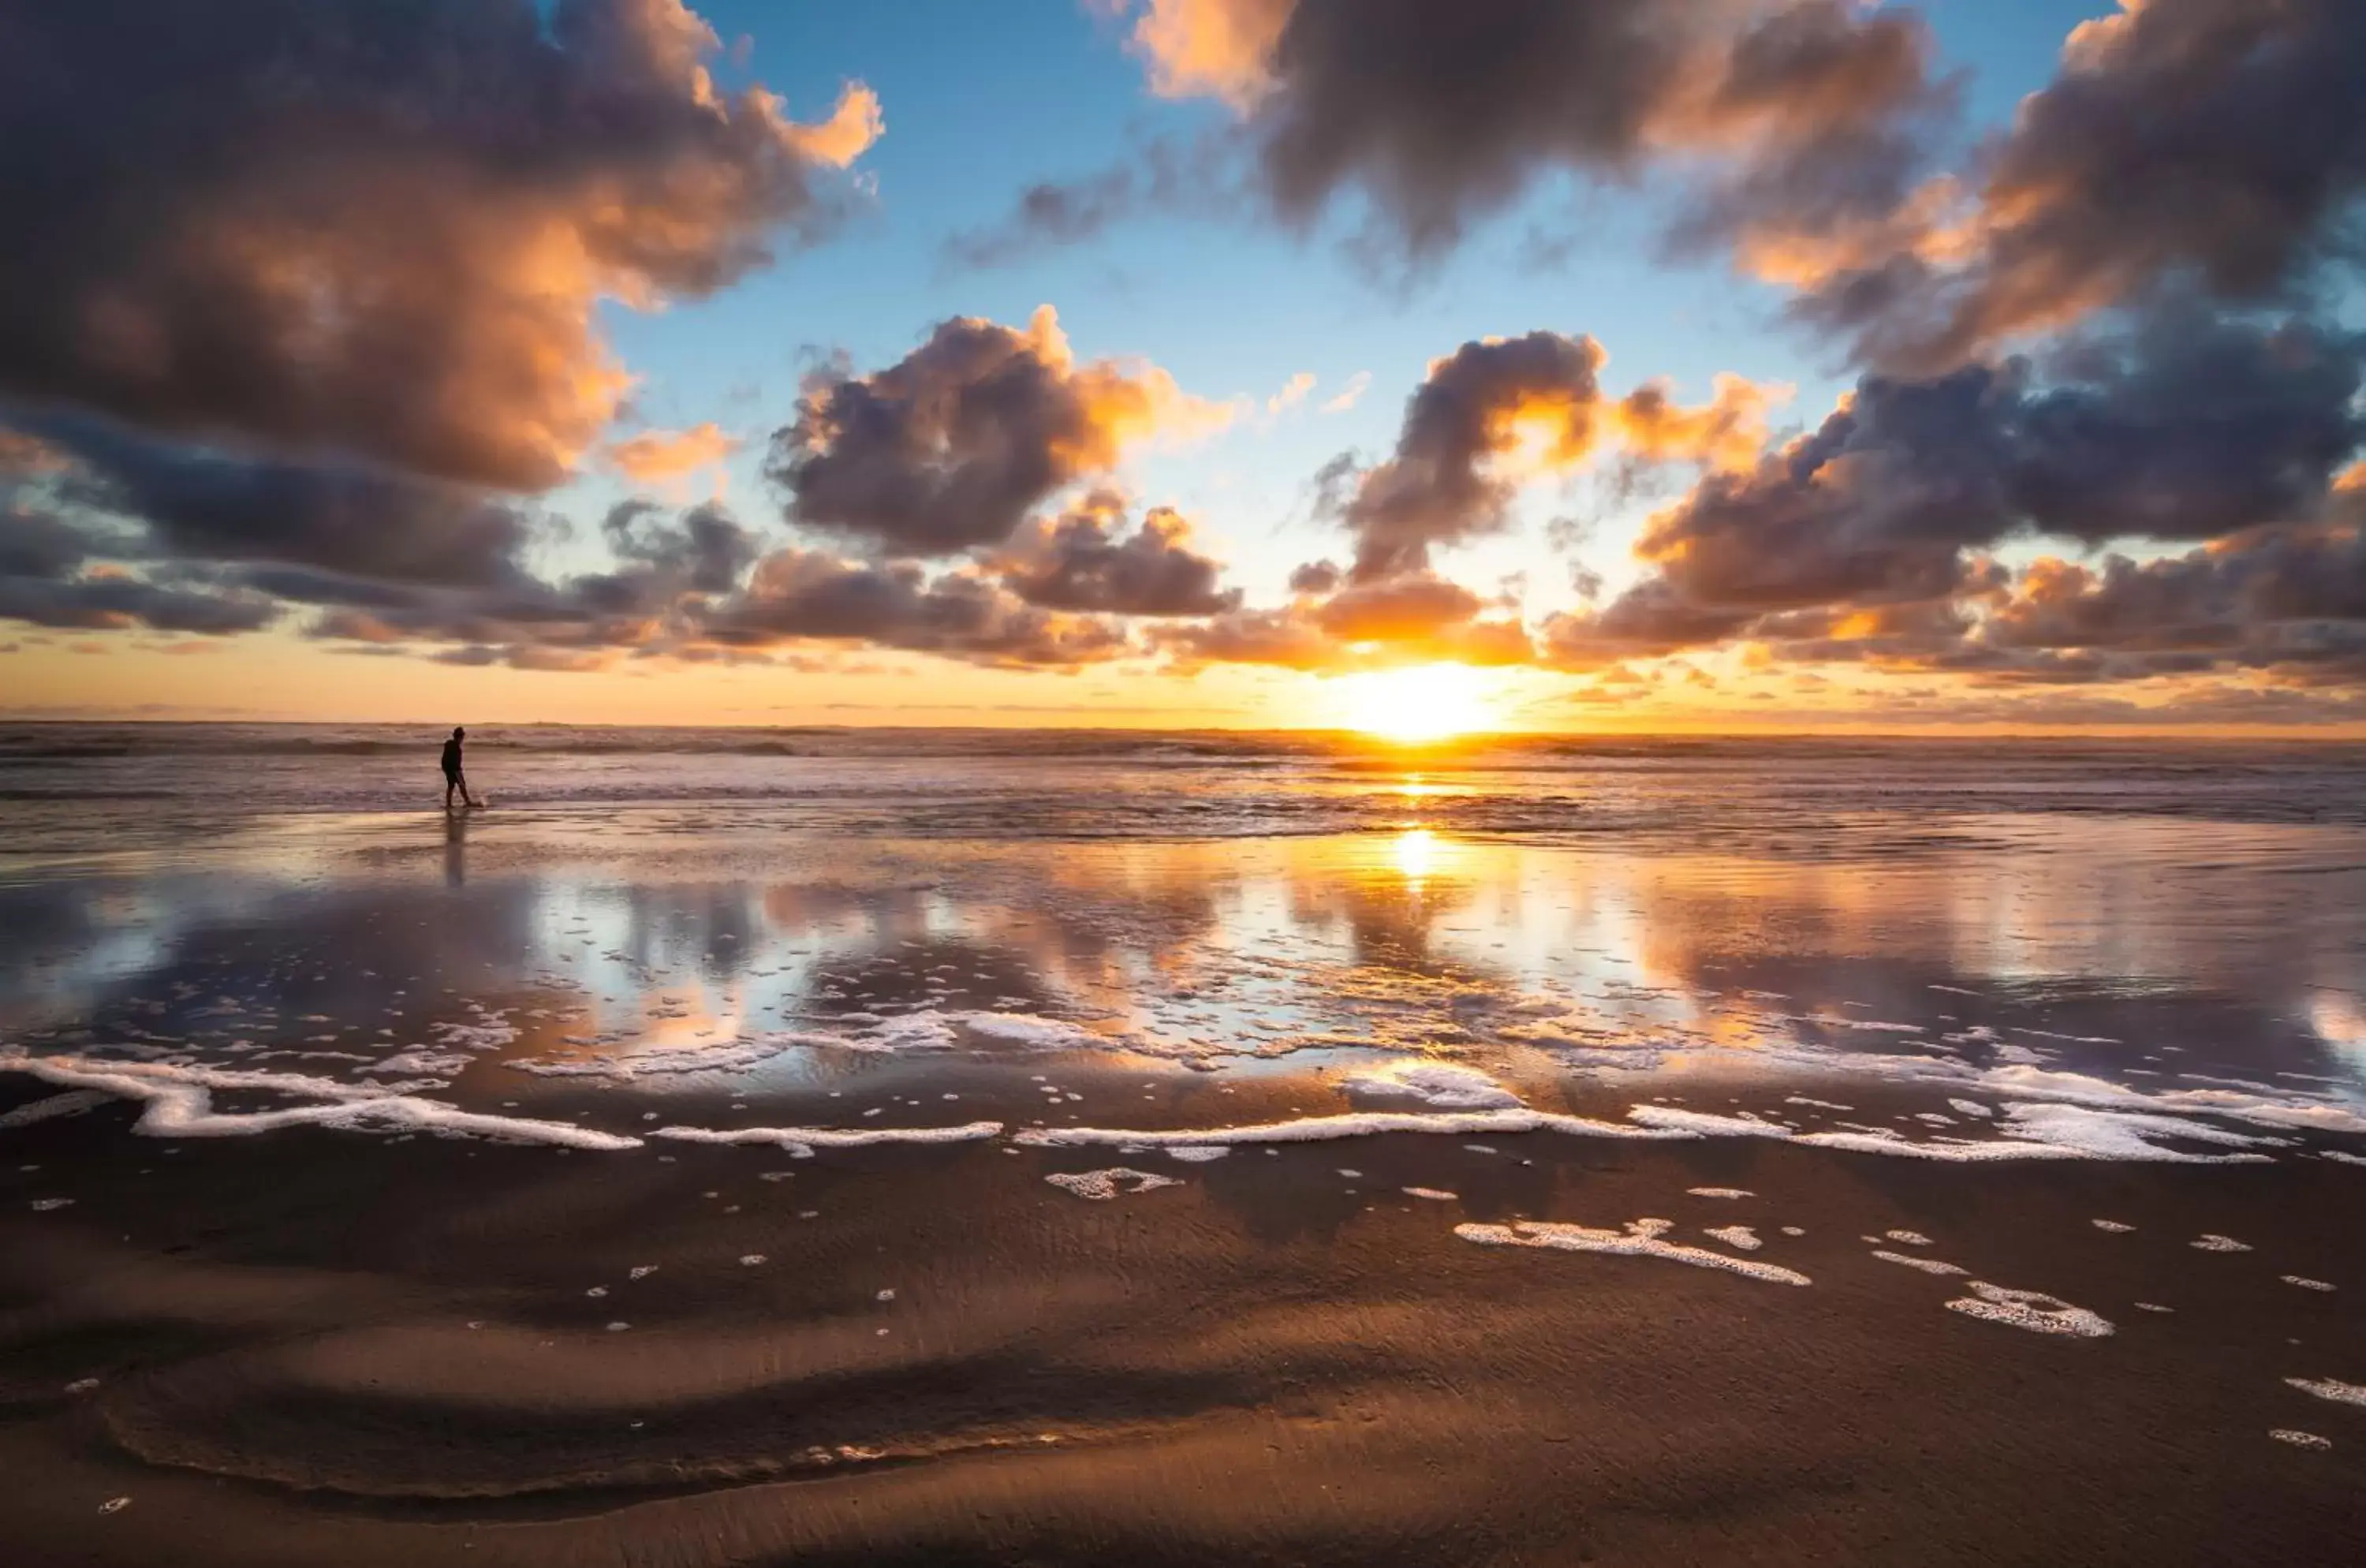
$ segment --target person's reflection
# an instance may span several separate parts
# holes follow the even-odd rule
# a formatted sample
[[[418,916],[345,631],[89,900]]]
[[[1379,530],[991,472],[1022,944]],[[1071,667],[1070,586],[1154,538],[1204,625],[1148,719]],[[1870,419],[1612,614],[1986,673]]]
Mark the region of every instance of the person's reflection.
[[[447,886],[457,887],[465,886],[465,841],[470,818],[465,814],[447,813],[445,821],[445,873]]]

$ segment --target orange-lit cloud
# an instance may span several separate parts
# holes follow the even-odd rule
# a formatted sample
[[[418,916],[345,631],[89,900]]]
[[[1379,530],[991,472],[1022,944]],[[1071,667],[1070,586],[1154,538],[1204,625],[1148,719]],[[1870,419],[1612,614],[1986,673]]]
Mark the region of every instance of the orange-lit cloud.
[[[1622,446],[1635,460],[1741,467],[1754,460],[1764,439],[1765,410],[1780,395],[1732,376],[1719,378],[1714,400],[1704,408],[1684,408],[1657,384],[1612,400],[1598,383],[1608,355],[1594,338],[1536,331],[1519,337],[1474,340],[1435,362],[1410,400],[1394,450],[1387,460],[1357,475],[1339,518],[1356,541],[1353,578],[1365,583],[1427,570],[1432,551],[1504,529],[1521,482],[1539,475],[1563,472],[1587,462],[1606,446]]]
[[[35,94],[12,128],[17,141],[41,152],[0,166],[0,209],[41,243],[0,246],[0,396],[52,409],[93,412],[157,434],[321,458],[356,456],[387,471],[531,491],[561,480],[613,416],[630,381],[600,340],[594,309],[605,298],[639,307],[714,292],[765,259],[776,235],[806,240],[828,229],[845,198],[827,177],[877,133],[877,99],[857,85],[820,126],[797,125],[762,88],[723,94],[705,70],[715,35],[679,0],[425,0],[373,8],[321,0],[296,28],[267,7],[112,7],[48,6],[12,19],[10,47],[60,80],[107,81],[109,92]]]
[[[1242,105],[1251,104],[1268,83],[1268,62],[1291,12],[1293,0],[1146,0],[1132,29],[1132,45],[1147,64],[1154,91],[1169,97],[1213,96]],[[1109,9],[1124,10],[1128,0],[1110,0]]]
[[[782,119],[783,141],[815,163],[835,168],[846,168],[879,140],[886,129],[879,95],[865,85],[858,82],[846,85],[829,118],[818,124],[806,125]]]
[[[720,464],[740,446],[741,441],[710,421],[683,431],[647,431],[610,445],[604,454],[607,464],[635,481],[652,484],[677,479],[698,469]]]

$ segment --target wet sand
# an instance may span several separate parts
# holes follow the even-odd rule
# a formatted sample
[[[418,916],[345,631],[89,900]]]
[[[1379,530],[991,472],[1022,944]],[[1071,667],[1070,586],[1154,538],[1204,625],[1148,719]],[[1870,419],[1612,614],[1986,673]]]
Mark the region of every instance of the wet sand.
[[[653,1145],[614,1156],[437,1139],[399,1143],[302,1129],[259,1139],[161,1141],[131,1136],[125,1106],[15,1132],[0,1190],[0,1441],[11,1562],[43,1564],[1067,1562],[2356,1562],[2366,1550],[2366,1412],[2285,1384],[2366,1372],[2359,1169],[2318,1159],[2227,1168],[2069,1163],[1963,1168],[1738,1141],[1613,1145],[1552,1136],[1396,1137],[1236,1151],[1215,1162],[997,1144],[819,1153]],[[1533,1218],[1613,1228],[1646,1215],[1674,1221],[1670,1239],[1714,1249],[1702,1230],[1747,1224],[1805,1289],[1664,1260],[1470,1245],[1456,1224]],[[1965,1281],[1875,1259],[1875,1245],[2089,1308],[2114,1325],[2108,1338],[2051,1337],[1947,1310]],[[1180,1184],[1092,1202],[1044,1181],[1119,1164]],[[2330,1438],[2327,1451],[2271,1438],[2275,1428]],[[39,1092],[20,1078],[0,1087],[0,1110]],[[2248,1252],[2198,1250],[2203,1234],[2238,1238]]]

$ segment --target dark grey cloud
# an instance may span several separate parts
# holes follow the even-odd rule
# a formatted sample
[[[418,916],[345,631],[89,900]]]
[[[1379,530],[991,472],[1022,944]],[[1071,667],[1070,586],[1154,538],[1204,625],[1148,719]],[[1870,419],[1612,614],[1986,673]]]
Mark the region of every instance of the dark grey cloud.
[[[1216,216],[1237,203],[1239,179],[1234,169],[1234,138],[1215,134],[1187,142],[1163,139],[1146,143],[1125,161],[1069,181],[1042,180],[1024,187],[1007,214],[989,225],[952,234],[942,245],[942,261],[956,268],[986,268],[1009,265],[1052,248],[1085,243],[1118,223],[1138,218]]]
[[[1548,470],[1570,469],[1615,440],[1637,461],[1707,461],[1756,449],[1766,399],[1756,389],[1735,378],[1723,378],[1714,402],[1696,409],[1678,406],[1663,387],[1650,384],[1615,400],[1603,392],[1597,378],[1608,355],[1595,339],[1538,330],[1515,338],[1472,340],[1433,365],[1408,401],[1394,449],[1385,461],[1361,471],[1335,463],[1325,469],[1317,488],[1357,543],[1349,577],[1359,584],[1427,573],[1433,551],[1504,529],[1522,482],[1535,476],[1511,461],[1529,446],[1528,461]]]
[[[2354,263],[2366,171],[2366,10],[2352,0],[2151,0],[2076,30],[2056,79],[2020,104],[2011,129],[1985,151],[1965,203],[1918,201],[1921,211],[1893,213],[1887,245],[1801,266],[1812,285],[1801,313],[1849,334],[1862,361],[1913,372],[1958,364],[2003,339],[2054,329],[2098,310],[2144,299],[2170,284],[2240,303],[2282,300],[2313,286],[2328,262]]]
[[[1189,547],[1191,530],[1188,521],[1171,508],[1154,508],[1144,513],[1131,534],[1122,533],[1126,510],[1121,497],[1098,491],[1055,518],[1040,519],[998,561],[1003,583],[1027,604],[1047,609],[1078,613],[1163,617],[1218,615],[1239,607],[1242,592],[1221,588],[1222,566]]]
[[[1020,668],[1072,668],[1121,657],[1134,650],[1121,626],[1105,617],[1061,614],[1038,608],[985,577],[952,572],[932,578],[916,562],[853,562],[818,552],[785,548],[759,562],[746,592],[715,607],[702,622],[702,637],[724,647],[757,648],[808,641],[848,642],[936,654],[986,665]]]
[[[1301,227],[1358,197],[1374,221],[1370,240],[1416,261],[1451,247],[1471,226],[1558,175],[1612,184],[1670,172],[1772,208],[1778,196],[1798,211],[1812,197],[1830,222],[1897,205],[1926,122],[1949,96],[1930,76],[1931,39],[1914,14],[1822,0],[1739,6],[1729,0],[1165,0],[1139,8],[1132,41],[1161,93],[1222,96],[1238,114],[1236,171],[1181,183],[1187,195],[1245,185],[1286,221]],[[990,254],[1086,232],[1141,205],[1162,175],[1137,161],[1069,186],[1037,186],[1003,224],[967,243]]]
[[[94,556],[93,541],[85,534],[44,513],[0,507],[0,576],[58,580]]]
[[[2339,664],[2349,676],[2366,675],[2366,494],[2347,507],[2352,520],[2315,526],[2270,528],[2182,555],[2142,560],[2113,554],[2096,564],[2041,560],[1985,616],[1977,645],[2009,653],[2073,650],[2089,655],[2140,656],[2146,670],[2175,668],[2174,656],[2190,655],[2200,667],[2290,668],[2300,671]]]
[[[17,416],[18,424],[71,462],[54,486],[53,500],[74,512],[99,513],[145,530],[144,553],[155,557],[207,561],[279,562],[406,583],[488,587],[520,578],[519,558],[534,534],[535,515],[518,505],[489,498],[482,491],[346,463],[257,457],[157,439],[104,420],[51,414]]]
[[[1581,672],[1612,666],[1626,659],[1660,657],[1695,648],[1716,645],[1743,631],[1755,617],[1752,613],[1703,606],[1684,597],[1662,579],[1650,578],[1600,607],[1549,615],[1541,628],[1541,661],[1551,668]]]
[[[876,101],[856,90],[827,126],[793,125],[768,94],[718,92],[703,67],[715,35],[673,0],[81,0],[0,10],[0,204],[9,234],[0,252],[0,401],[80,407],[176,435],[343,455],[463,482],[535,490],[555,482],[613,411],[623,386],[596,337],[591,311],[598,297],[708,293],[761,260],[775,231],[808,235],[828,224],[833,205],[817,175],[858,152],[875,129]]]
[[[1682,593],[1705,606],[1759,610],[1933,599],[1967,590],[1968,552],[2023,534],[2096,543],[2125,537],[2190,542],[2312,514],[2366,435],[2357,398],[2366,363],[2366,338],[2298,322],[2272,328],[2214,320],[2180,308],[2154,315],[2131,333],[2070,344],[2042,367],[2024,361],[1967,367],[1930,380],[1866,377],[1844,408],[1749,474],[1715,474],[1651,524],[1638,547]]]
[[[651,575],[681,581],[689,592],[712,595],[733,590],[761,550],[760,541],[717,502],[693,507],[668,524],[656,504],[643,500],[616,504],[603,520],[603,532],[618,559],[649,568]]]
[[[1029,513],[1073,482],[1110,470],[1128,443],[1175,426],[1221,422],[1222,412],[1188,397],[1156,367],[1075,363],[1048,306],[1022,331],[972,317],[944,321],[904,360],[869,376],[832,365],[808,379],[796,422],[775,433],[767,472],[787,497],[791,520],[894,557],[942,557],[999,543],[1012,536]]]
[[[0,574],[0,618],[50,627],[94,630],[144,629],[205,635],[226,635],[255,631],[271,624],[284,610],[280,603],[262,594],[237,592],[224,592],[158,585],[127,576],[94,573],[70,578]]]
[[[1408,401],[1395,448],[1390,459],[1362,473],[1340,511],[1340,521],[1357,541],[1351,578],[1369,582],[1428,568],[1432,547],[1448,547],[1504,527],[1516,486],[1512,479],[1489,471],[1490,461],[1519,439],[1510,422],[1529,408],[1557,423],[1555,442],[1573,455],[1593,446],[1600,392],[1596,377],[1607,355],[1594,339],[1536,331],[1515,339],[1470,342],[1436,364]]]

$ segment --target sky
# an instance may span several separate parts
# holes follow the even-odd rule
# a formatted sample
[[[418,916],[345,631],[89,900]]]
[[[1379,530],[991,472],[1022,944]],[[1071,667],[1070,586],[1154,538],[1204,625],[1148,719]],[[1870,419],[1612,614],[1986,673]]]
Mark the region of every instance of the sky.
[[[10,716],[509,722],[1331,727],[1420,736],[1466,729],[2366,733],[2366,351],[2355,248],[2366,167],[2366,13],[2349,0],[903,0],[873,6],[715,0],[109,0],[0,15],[0,705]]]

